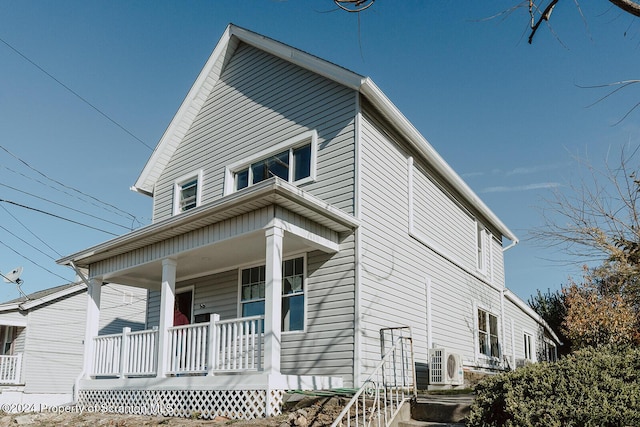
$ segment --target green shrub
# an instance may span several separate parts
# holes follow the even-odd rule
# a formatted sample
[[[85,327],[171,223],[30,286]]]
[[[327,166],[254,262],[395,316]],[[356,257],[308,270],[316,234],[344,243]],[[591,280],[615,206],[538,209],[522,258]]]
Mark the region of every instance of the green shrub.
[[[476,386],[476,398],[472,406],[467,425],[471,427],[507,426],[520,427],[591,426],[640,426],[640,349],[614,350],[610,348],[586,348],[566,357],[555,363],[538,363],[507,373],[488,378]]]

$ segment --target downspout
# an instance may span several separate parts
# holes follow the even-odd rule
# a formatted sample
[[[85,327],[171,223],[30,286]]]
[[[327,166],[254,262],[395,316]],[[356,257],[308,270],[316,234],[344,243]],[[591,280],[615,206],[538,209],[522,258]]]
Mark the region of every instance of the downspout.
[[[503,253],[517,245],[519,242],[519,240],[518,239],[514,239],[511,244],[510,244],[502,249],[503,251]]]

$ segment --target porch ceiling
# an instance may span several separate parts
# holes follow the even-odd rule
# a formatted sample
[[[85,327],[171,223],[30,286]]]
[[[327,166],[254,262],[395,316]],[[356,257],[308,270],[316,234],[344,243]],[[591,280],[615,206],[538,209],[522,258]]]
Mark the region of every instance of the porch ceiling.
[[[179,282],[237,268],[239,266],[243,265],[264,263],[266,249],[264,232],[255,232],[207,246],[184,252],[176,256],[177,263],[176,280]],[[136,266],[133,268],[119,271],[103,276],[101,280],[105,281],[143,287],[154,290],[159,290],[162,279],[162,261],[158,260],[145,264]],[[305,252],[311,249],[306,241],[296,236],[286,233],[284,241],[283,251],[284,255],[295,253]]]
[[[91,264],[125,253],[234,217],[271,205],[279,205],[293,212],[311,220],[336,232],[345,232],[354,230],[360,224],[354,217],[278,178],[276,177],[267,180],[181,214],[153,224],[58,260],[57,264],[68,265],[72,263],[79,267],[87,267]],[[216,257],[223,259],[227,257],[237,258],[237,254],[230,250],[225,252],[216,250]],[[212,258],[211,254],[201,256]],[[216,248],[225,245],[221,243]]]

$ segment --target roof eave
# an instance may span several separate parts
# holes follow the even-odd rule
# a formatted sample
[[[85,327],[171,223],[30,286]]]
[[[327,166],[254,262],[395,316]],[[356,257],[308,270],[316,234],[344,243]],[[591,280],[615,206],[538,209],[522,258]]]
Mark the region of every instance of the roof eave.
[[[462,179],[437,152],[421,134],[375,84],[370,78],[366,78],[361,85],[360,91],[382,114],[386,116],[401,134],[419,151],[434,170],[443,176],[453,188],[463,196],[485,218],[505,237],[513,242],[517,242],[518,238],[493,212]]]
[[[153,238],[161,234],[181,229],[186,226],[196,227],[203,220],[209,221],[208,217],[242,206],[249,206],[259,200],[263,201],[267,204],[278,204],[274,197],[290,201],[302,208],[305,212],[323,217],[338,232],[352,230],[359,226],[358,220],[352,216],[329,204],[278,178],[272,178],[210,203],[162,221],[147,226],[76,253],[57,260],[57,264],[66,265],[74,263],[82,267],[87,267],[89,263],[96,262],[89,259],[111,252],[119,247],[142,244],[137,242]]]

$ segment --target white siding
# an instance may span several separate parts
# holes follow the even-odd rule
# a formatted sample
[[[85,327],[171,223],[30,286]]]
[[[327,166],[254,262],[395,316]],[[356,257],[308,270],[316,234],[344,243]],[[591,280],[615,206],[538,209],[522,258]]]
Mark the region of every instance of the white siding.
[[[24,365],[23,376],[25,384],[24,393],[71,393],[75,380],[82,370],[82,364],[84,348],[83,344],[86,316],[86,292],[81,292],[36,308],[29,313],[23,363]]]
[[[423,368],[427,362],[427,345],[426,326],[427,309],[425,285],[428,278],[431,282],[432,345],[447,348],[462,355],[465,365],[475,364],[476,309],[480,306],[499,316],[501,312],[499,288],[504,284],[495,280],[503,278],[502,255],[492,243],[492,250],[495,275],[492,286],[486,282],[487,278],[475,272],[476,258],[475,221],[469,212],[450,198],[442,183],[436,183],[419,160],[414,160],[414,168],[410,169],[408,159],[412,154],[392,138],[381,123],[367,114],[362,121],[362,183],[361,196],[362,218],[362,269],[360,310],[363,321],[363,357],[365,366],[371,367],[379,357],[379,328],[408,325],[412,328],[417,365]],[[409,235],[409,186],[410,174],[413,174],[415,211],[420,233],[429,239],[422,240]]]
[[[318,181],[301,186],[306,190],[348,213],[353,213],[354,160],[354,136],[355,92],[336,83],[245,44],[240,44],[202,108],[159,179],[154,196],[154,221],[163,220],[172,214],[174,180],[199,170],[204,172],[202,200],[203,204],[221,197],[223,193],[225,166],[243,159],[312,129],[318,131]]]
[[[81,291],[35,307],[26,314],[28,325],[24,328],[18,328],[19,333],[15,342],[15,352],[23,352],[22,379],[25,385],[24,392],[30,394],[71,394],[74,382],[82,370],[87,299],[86,291]],[[144,329],[145,320],[146,290],[111,284],[102,287],[100,328],[102,333],[121,332],[124,325],[136,330]],[[25,316],[17,312],[2,313],[2,319]]]

